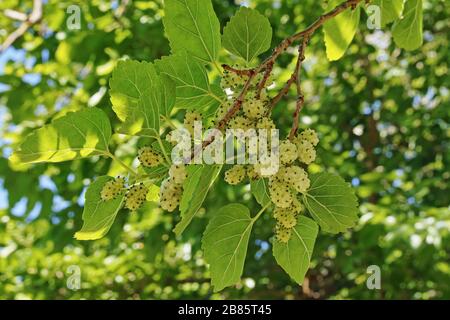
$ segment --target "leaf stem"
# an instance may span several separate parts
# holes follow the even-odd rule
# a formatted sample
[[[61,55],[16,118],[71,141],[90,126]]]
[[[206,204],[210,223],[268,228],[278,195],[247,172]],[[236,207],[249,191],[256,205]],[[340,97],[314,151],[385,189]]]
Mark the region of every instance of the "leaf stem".
[[[177,129],[175,125],[170,118],[165,116],[166,115],[160,115],[161,118],[167,123],[169,127],[173,129]]]
[[[219,74],[222,74],[222,71],[220,67],[217,62],[218,61],[213,61],[213,64],[217,70]]]
[[[137,171],[136,171],[122,161],[110,152],[107,152],[105,155],[109,157],[114,161],[115,161],[124,168],[131,174],[134,176],[136,176],[138,175]]]
[[[171,161],[167,154],[167,153],[160,137],[158,136],[157,135],[156,140],[157,140],[162,152],[167,163],[169,166],[171,163]]]
[[[270,200],[265,206],[261,208],[261,210],[255,215],[256,216],[252,218],[253,224],[261,215],[271,204]]]

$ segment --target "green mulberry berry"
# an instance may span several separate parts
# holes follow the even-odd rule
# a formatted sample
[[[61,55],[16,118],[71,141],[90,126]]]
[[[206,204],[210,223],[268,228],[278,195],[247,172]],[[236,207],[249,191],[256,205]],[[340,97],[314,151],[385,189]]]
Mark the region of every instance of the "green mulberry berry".
[[[274,180],[270,182],[269,189],[269,195],[272,201],[276,206],[281,208],[285,208],[289,207],[292,203],[294,197],[288,185],[279,181],[275,180]]]
[[[316,152],[313,145],[308,141],[304,140],[301,140],[296,143],[298,154],[298,159],[302,162],[306,164],[310,164],[311,163],[315,160],[316,156]]]
[[[291,237],[292,232],[292,228],[286,228],[279,224],[277,224],[276,227],[276,240],[282,243],[288,243]]]
[[[163,163],[164,160],[162,155],[158,152],[153,150],[152,148],[147,146],[147,147],[140,148],[138,152],[138,158],[143,167],[153,167],[157,166],[162,163]]]
[[[122,176],[117,178],[106,182],[102,189],[100,194],[101,196],[102,201],[108,201],[114,199],[119,195],[122,194],[125,188],[125,180]]]
[[[202,115],[199,113],[195,111],[188,111],[185,113],[184,122],[184,126],[191,134],[192,136],[194,133],[194,126],[196,121],[202,121]]]
[[[225,180],[228,184],[235,185],[239,183],[244,179],[246,175],[246,171],[244,166],[242,165],[235,165],[227,171],[225,173]]]
[[[288,140],[285,140],[281,142],[279,147],[280,161],[282,164],[286,164],[291,163],[297,159],[298,155],[297,148],[295,144]]]
[[[229,128],[234,129],[239,129],[246,130],[252,127],[252,123],[248,118],[241,116],[235,116],[229,123]]]
[[[174,182],[173,178],[168,178],[162,182],[159,195],[160,197],[160,205],[162,209],[171,212],[175,210],[178,206],[180,202],[183,190],[181,185]]]
[[[186,169],[184,164],[181,164],[177,165],[172,165],[169,170],[169,176],[173,179],[174,183],[178,184],[182,184],[187,177],[187,174]]]
[[[263,117],[265,111],[265,107],[264,103],[260,100],[258,100],[254,99],[254,100],[247,101],[243,103],[243,109],[244,113],[248,118],[253,119],[258,119],[262,117]]]
[[[149,191],[147,187],[145,187],[143,183],[140,183],[140,184],[132,186],[128,191],[126,194],[125,203],[125,208],[126,208],[132,211],[136,211],[138,209],[143,205],[146,200],[146,197]]]
[[[310,181],[307,174],[305,170],[297,166],[292,166],[290,167],[286,167],[279,171],[282,171],[282,179],[286,184],[290,185],[297,191],[303,193],[308,189],[310,185]]]
[[[309,128],[304,130],[298,135],[297,139],[300,140],[305,140],[309,142],[314,146],[315,146],[319,143],[319,139],[317,134],[315,130]]]

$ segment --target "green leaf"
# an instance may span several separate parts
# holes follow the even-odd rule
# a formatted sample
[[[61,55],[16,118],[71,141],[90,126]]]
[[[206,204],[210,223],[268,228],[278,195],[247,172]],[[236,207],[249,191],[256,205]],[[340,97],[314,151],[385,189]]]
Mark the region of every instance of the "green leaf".
[[[266,180],[262,178],[257,180],[252,180],[250,184],[251,186],[251,191],[257,202],[263,207],[268,203],[271,201],[269,196],[268,189],[268,185]]]
[[[207,74],[206,68],[199,62],[190,58],[186,53],[169,56],[155,62],[160,74],[167,76],[175,82],[176,88],[176,107],[183,109],[188,109],[203,110],[208,109],[213,106],[218,106],[222,101],[223,92],[219,86],[214,84],[210,84]]]
[[[113,109],[120,120],[124,122],[120,132],[132,135],[136,134],[150,136],[154,137],[159,135],[159,128],[160,106],[165,111],[166,107],[163,103],[163,95],[164,89],[160,77],[152,63],[128,60],[126,61],[120,61],[114,70],[110,82],[110,93]]]
[[[220,25],[210,0],[165,0],[165,14],[163,21],[166,33],[173,53],[175,53],[186,50],[192,58],[194,57],[204,62],[214,62],[221,47],[220,38]]]
[[[206,261],[210,264],[211,282],[216,292],[239,281],[243,271],[244,263],[247,252],[249,238],[254,221],[251,218],[248,208],[240,204],[230,204],[221,208],[208,224],[202,239],[202,246]]]
[[[175,226],[174,231],[177,236],[181,235],[182,233],[189,224],[203,203],[209,190],[220,172],[222,165],[189,165],[187,169],[188,176],[183,185],[183,195],[180,203],[181,221]]]
[[[325,232],[335,233],[344,232],[349,228],[354,226],[358,219],[358,212],[359,214],[357,199],[350,185],[343,180],[340,176],[328,173],[315,174],[310,177],[311,183],[310,189],[302,196],[304,203],[311,215]]]
[[[395,21],[392,27],[392,33],[394,41],[397,46],[406,50],[412,50],[416,49],[422,45],[423,41],[423,17],[422,0],[408,0],[405,4],[403,18],[399,20]]]
[[[327,58],[331,61],[337,60],[341,58],[350,44],[354,37],[359,23],[360,15],[360,8],[359,6],[352,11],[350,7],[335,17],[325,22],[323,27]],[[331,10],[344,1],[340,0],[330,0],[328,3],[327,11]]]
[[[381,21],[381,26],[383,27],[392,22],[400,17],[402,11],[403,5],[403,0],[375,0],[371,3],[380,7]]]
[[[160,109],[160,113],[166,117],[169,118],[172,110],[175,104],[176,98],[176,87],[175,82],[166,75],[161,75],[162,93],[162,100]]]
[[[232,17],[223,30],[222,42],[225,49],[249,62],[260,54],[268,50],[270,47],[272,35],[272,29],[268,19],[257,11],[246,7],[241,7],[236,14]]]
[[[124,198],[124,194],[121,195],[112,200],[106,201],[102,201],[100,194],[103,187],[107,182],[114,178],[107,176],[99,176],[88,188],[85,195],[85,204],[82,216],[83,222],[82,229],[76,233],[74,237],[78,240],[93,240],[101,238],[108,232],[115,219],[116,216],[122,205]]]
[[[59,162],[103,154],[108,151],[108,146],[111,135],[111,128],[109,120],[107,116],[102,110],[95,108],[87,108],[76,112],[72,112],[58,118],[41,128],[34,131],[26,137],[24,141],[17,150],[12,155],[10,159],[13,162],[31,163],[46,162]]]
[[[282,243],[276,240],[273,244],[273,254],[277,262],[289,275],[293,279],[299,284],[302,285],[306,272],[308,271],[313,250],[318,231],[318,224],[313,220],[304,216],[300,216],[297,224],[292,230],[292,234],[288,243]]]

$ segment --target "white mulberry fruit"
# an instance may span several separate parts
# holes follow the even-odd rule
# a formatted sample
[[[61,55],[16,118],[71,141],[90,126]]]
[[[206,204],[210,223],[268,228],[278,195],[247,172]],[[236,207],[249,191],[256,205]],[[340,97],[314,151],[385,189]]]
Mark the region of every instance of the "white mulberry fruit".
[[[279,147],[280,161],[283,164],[287,164],[291,163],[297,159],[298,155],[297,148],[295,144],[288,140],[285,140],[281,142]]]
[[[138,151],[138,158],[143,167],[153,167],[157,166],[162,163],[163,163],[164,160],[162,155],[158,152],[147,146],[147,147],[140,148]]]
[[[117,178],[106,182],[102,189],[100,194],[102,201],[108,201],[114,199],[119,195],[123,193],[125,186],[125,180],[122,176]]]
[[[244,179],[246,175],[246,171],[244,166],[240,165],[234,165],[234,166],[225,172],[225,180],[228,184],[235,185],[239,183]]]
[[[315,160],[316,156],[316,152],[314,148],[313,144],[308,141],[304,140],[301,140],[296,143],[298,154],[298,159],[302,162],[306,164],[310,164],[311,163]]]
[[[140,184],[132,186],[128,191],[126,194],[125,203],[125,208],[126,208],[132,211],[136,211],[138,209],[143,205],[146,200],[146,197],[148,192],[148,188],[142,183],[140,183]]]

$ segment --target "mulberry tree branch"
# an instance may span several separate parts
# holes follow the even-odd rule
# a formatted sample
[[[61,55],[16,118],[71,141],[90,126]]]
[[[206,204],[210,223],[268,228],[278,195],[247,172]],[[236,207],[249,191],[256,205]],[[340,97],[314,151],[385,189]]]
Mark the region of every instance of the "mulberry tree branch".
[[[17,29],[13,32],[5,39],[4,43],[0,45],[0,53],[4,51],[8,48],[19,38],[24,35],[27,30],[32,26],[37,23],[42,19],[42,8],[43,4],[42,0],[33,0],[33,8],[31,13],[27,16],[18,12],[9,10],[7,14],[9,17],[21,21],[23,21]]]
[[[304,36],[302,43],[299,47],[297,60],[296,67],[293,74],[295,74],[295,79],[297,92],[297,96],[296,107],[294,112],[293,121],[292,127],[289,134],[289,139],[292,140],[297,132],[299,121],[299,114],[304,104],[304,97],[303,92],[301,86],[301,77],[300,75],[302,62],[304,61],[305,57],[305,50],[309,40],[309,36]]]
[[[302,39],[304,41],[300,44],[299,51],[299,56],[297,61],[296,68],[285,86],[281,91],[282,95],[278,94],[272,101],[272,106],[282,98],[288,92],[291,85],[295,82],[297,83],[297,91],[298,97],[296,105],[296,109],[294,115],[294,121],[290,135],[295,133],[298,127],[298,121],[299,113],[304,103],[304,99],[300,84],[298,74],[301,64],[304,58],[302,58],[306,45],[314,32],[322,26],[327,21],[338,15],[349,8],[355,9],[358,4],[365,0],[347,0],[321,16],[305,29],[288,37],[281,41],[279,45],[275,47],[271,55],[264,60],[260,65],[252,69],[240,70],[233,68],[227,65],[223,65],[223,69],[242,75],[246,75],[248,77],[239,95],[230,109],[219,122],[215,129],[223,130],[226,125],[239,110],[247,93],[251,83],[256,75],[264,71],[264,76],[260,83],[266,81],[277,58],[284,52],[294,43]],[[214,141],[214,136],[212,135],[203,142],[202,147],[204,148]],[[276,99],[274,104],[274,99]]]

